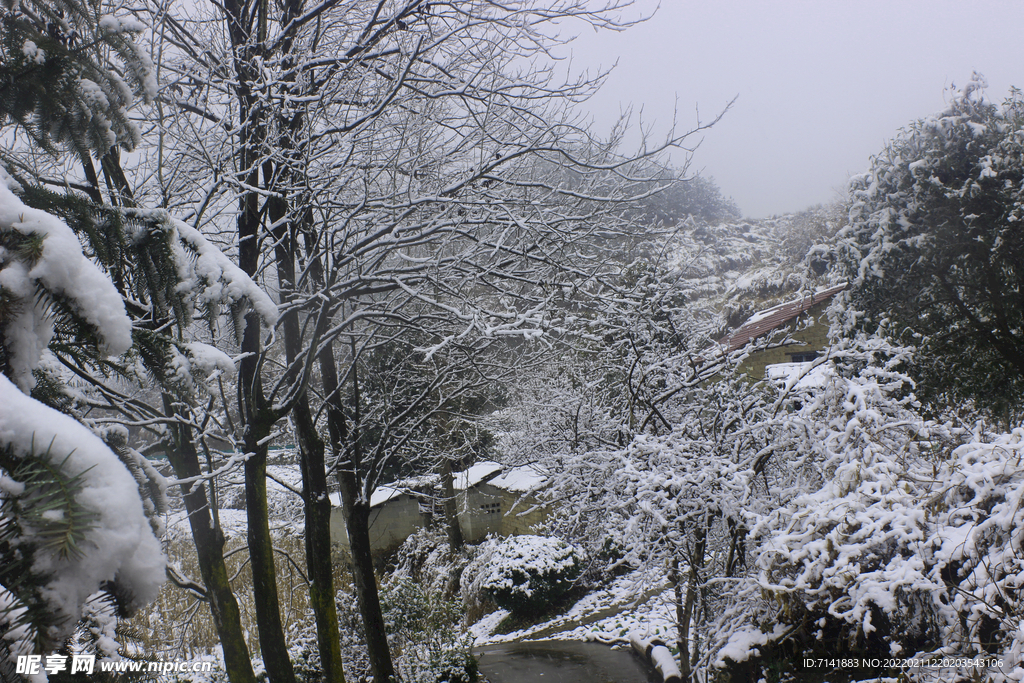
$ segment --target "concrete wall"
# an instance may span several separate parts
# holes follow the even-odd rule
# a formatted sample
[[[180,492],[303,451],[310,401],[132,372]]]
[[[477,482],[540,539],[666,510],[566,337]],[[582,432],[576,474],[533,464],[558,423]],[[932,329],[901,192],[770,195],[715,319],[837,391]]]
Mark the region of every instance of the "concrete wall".
[[[397,549],[407,537],[429,522],[429,517],[421,512],[418,499],[406,494],[401,494],[372,509],[370,515],[369,533],[373,552],[379,554],[389,553]],[[331,542],[348,548],[348,537],[341,508],[334,507],[331,513]]]
[[[536,498],[506,491],[502,491],[503,497],[503,514],[500,535],[505,536],[531,534],[536,533],[549,516],[550,510],[547,506],[540,505]]]
[[[468,542],[480,542],[488,533],[503,536],[529,534],[536,533],[549,514],[549,508],[541,506],[533,496],[523,497],[519,494],[499,488],[484,482],[470,490],[468,500],[464,499],[460,503],[460,522],[464,536]]]
[[[459,522],[466,542],[475,543],[481,541],[489,534],[506,536],[535,533],[548,514],[548,508],[539,505],[534,498],[529,497],[521,501],[518,495],[483,482],[467,491],[458,493]],[[418,499],[406,494],[401,494],[374,508],[370,516],[371,547],[375,554],[383,555],[395,551],[409,535],[430,523],[430,517],[421,511]],[[336,507],[331,512],[331,542],[347,549],[348,539],[341,509]]]
[[[489,533],[498,534],[501,529],[502,518],[504,510],[502,490],[486,483],[482,483],[458,494],[459,502],[459,520],[463,535],[466,541],[473,543],[479,542]]]
[[[791,354],[812,351],[822,352],[828,348],[828,321],[825,311],[830,302],[826,301],[816,305],[781,329],[791,333],[794,340],[806,343],[805,344],[776,348],[751,354],[738,369],[754,381],[764,378],[766,365],[791,362]],[[804,325],[809,320],[813,320],[813,325],[794,332],[796,328]]]

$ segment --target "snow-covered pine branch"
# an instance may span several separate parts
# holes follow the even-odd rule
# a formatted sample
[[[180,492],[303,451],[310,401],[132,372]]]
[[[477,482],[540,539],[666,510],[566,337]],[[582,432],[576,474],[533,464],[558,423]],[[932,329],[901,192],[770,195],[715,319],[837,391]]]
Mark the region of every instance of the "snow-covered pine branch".
[[[34,384],[32,374],[52,337],[56,315],[70,315],[98,341],[97,354],[123,353],[132,346],[131,325],[119,293],[104,273],[85,257],[74,233],[54,216],[25,206],[8,188],[6,182],[0,182],[0,297],[4,309],[0,321],[0,360],[0,506],[0,625],[5,634],[0,647],[0,671],[7,673],[18,655],[47,653],[69,635],[82,616],[87,601],[99,590],[107,591],[127,614],[153,599],[164,578],[164,558],[139,495],[139,484],[116,454],[96,435],[74,419],[40,403],[27,394]],[[50,299],[59,299],[65,306],[46,305]],[[116,651],[99,653],[116,657]]]

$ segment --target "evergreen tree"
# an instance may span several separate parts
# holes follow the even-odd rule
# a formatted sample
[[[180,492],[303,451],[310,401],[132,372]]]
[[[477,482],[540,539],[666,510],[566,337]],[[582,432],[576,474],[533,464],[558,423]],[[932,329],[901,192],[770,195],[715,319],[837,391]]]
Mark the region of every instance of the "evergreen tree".
[[[210,371],[234,372],[232,359],[211,347],[191,341],[189,323],[199,307],[212,327],[226,305],[237,322],[252,307],[266,320],[276,319],[276,306],[202,234],[161,211],[140,211],[120,162],[119,149],[132,150],[141,140],[128,112],[137,94],[148,100],[156,94],[152,65],[131,36],[143,26],[129,16],[103,16],[99,4],[24,2],[8,7],[0,25],[0,125],[16,126],[15,146],[1,159],[17,178],[8,180],[22,198],[8,194],[9,224],[1,226],[0,370],[47,404],[96,428],[84,413],[100,407],[127,421],[169,426],[153,431],[181,479],[200,477],[193,412]],[[183,494],[195,535],[201,569],[232,680],[254,680],[251,664],[223,560],[223,536],[211,511],[208,484],[184,487]],[[0,465],[6,475],[36,482],[25,506],[19,486],[4,507],[7,550],[23,553],[24,518],[38,508],[52,517],[55,504],[74,499],[75,471],[65,477],[59,470],[34,474],[10,459]],[[13,595],[30,607],[6,600],[4,628],[47,635],[34,643],[37,648],[51,647],[72,630],[75,609],[55,614],[51,604],[33,611],[28,597],[46,576],[23,572],[4,577],[4,583],[21,586]],[[75,295],[98,291],[96,287],[66,288],[36,277],[39,256],[51,245],[68,253],[86,251],[94,281],[104,279],[106,317],[95,321],[86,314],[90,309],[76,303]],[[162,502],[164,482],[145,458],[127,444],[123,430],[106,430],[105,438],[144,494],[154,494],[145,509],[155,513]],[[69,154],[72,164],[80,166],[86,182],[64,181],[65,193],[44,188],[59,183],[41,173],[32,156],[40,149],[57,165]],[[22,229],[21,212],[64,219],[59,244],[50,233]],[[155,384],[158,398],[154,405],[122,388]],[[68,372],[85,386],[73,399],[63,388]],[[47,546],[50,552],[71,554],[78,537],[69,532],[63,546]],[[34,440],[19,455],[27,462],[41,459]],[[118,324],[117,345],[102,336],[111,318]],[[65,502],[64,519],[77,520],[74,508]],[[39,363],[28,351],[44,351],[49,362]],[[42,460],[50,463],[61,453],[44,450]],[[70,526],[78,533],[88,533],[87,523]],[[120,614],[97,608],[89,614]]]
[[[0,401],[0,558],[0,674],[6,675],[17,655],[48,653],[73,631],[92,595],[101,589],[122,614],[152,599],[163,580],[164,560],[146,513],[156,511],[156,505],[143,505],[140,485],[151,492],[153,469],[135,452],[122,447],[116,452],[82,424],[26,394],[42,385],[44,395],[54,382],[45,381],[56,360],[50,348],[73,347],[68,357],[102,362],[109,355],[127,352],[132,346],[131,326],[119,293],[102,271],[85,257],[74,233],[52,215],[26,206],[8,189],[9,178],[0,174]]]
[[[1024,390],[1024,268],[1024,240],[1018,223],[1024,218],[1024,98],[1016,89],[1001,107],[983,98],[984,80],[979,75],[953,97],[947,111],[915,122],[874,159],[870,173],[853,180],[849,226],[838,235],[842,274],[851,281],[847,324],[872,331],[882,324],[886,333],[920,349],[912,368],[920,396],[942,403],[970,400],[1012,422]]]
[[[137,95],[149,101],[157,94],[152,63],[132,37],[145,27],[132,17],[101,15],[102,5],[66,0],[55,1],[21,0],[6,3],[0,21],[0,125],[12,119],[42,147],[50,149],[53,143],[66,144],[83,157],[94,151],[102,156],[114,145],[130,150],[138,145],[141,136],[128,111]]]

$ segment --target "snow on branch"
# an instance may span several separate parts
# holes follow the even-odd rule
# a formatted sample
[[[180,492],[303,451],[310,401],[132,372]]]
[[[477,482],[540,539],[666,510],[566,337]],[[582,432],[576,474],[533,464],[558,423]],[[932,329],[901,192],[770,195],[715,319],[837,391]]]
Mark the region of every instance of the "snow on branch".
[[[190,276],[185,278],[179,286],[179,291],[186,291],[202,285],[200,298],[209,302],[226,300],[234,304],[246,299],[269,326],[277,322],[279,315],[277,306],[261,288],[218,248],[203,236],[198,230],[179,220],[169,219],[183,242],[196,252],[198,259]]]
[[[45,578],[37,597],[52,616],[54,625],[43,637],[52,644],[60,642],[75,625],[88,598],[109,581],[117,586],[119,596],[127,596],[130,602],[122,606],[129,612],[154,599],[164,579],[165,559],[140,501],[136,481],[115,454],[90,430],[72,418],[45,406],[25,394],[4,376],[0,374],[0,451],[8,453],[15,470],[28,459],[34,459],[61,476],[76,481],[75,506],[80,506],[86,521],[79,541],[66,554],[46,542],[42,528],[22,525],[17,541],[20,547],[34,549],[31,572]],[[39,515],[46,520],[58,523],[66,512],[60,508],[53,508]],[[18,500],[20,494],[11,486],[5,486],[4,500]],[[3,480],[9,484],[18,483],[7,474]]]
[[[31,390],[35,383],[32,374],[53,334],[53,319],[46,302],[37,295],[41,292],[64,299],[98,334],[101,354],[122,354],[132,346],[131,325],[120,294],[106,275],[84,255],[78,238],[66,224],[50,214],[24,205],[8,188],[5,182],[0,182],[0,292],[18,302],[9,312],[13,319],[1,331],[14,381],[25,390]]]

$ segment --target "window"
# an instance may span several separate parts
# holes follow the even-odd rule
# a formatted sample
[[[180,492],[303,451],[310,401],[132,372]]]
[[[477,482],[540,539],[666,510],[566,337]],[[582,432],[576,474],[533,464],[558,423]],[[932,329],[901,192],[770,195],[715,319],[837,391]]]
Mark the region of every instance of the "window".
[[[809,362],[816,359],[821,355],[816,351],[807,351],[803,352],[786,354],[790,356],[790,362],[795,363]]]
[[[482,510],[484,514],[495,515],[500,515],[501,509],[501,502],[496,502],[494,503],[489,503],[480,505],[480,509]]]

